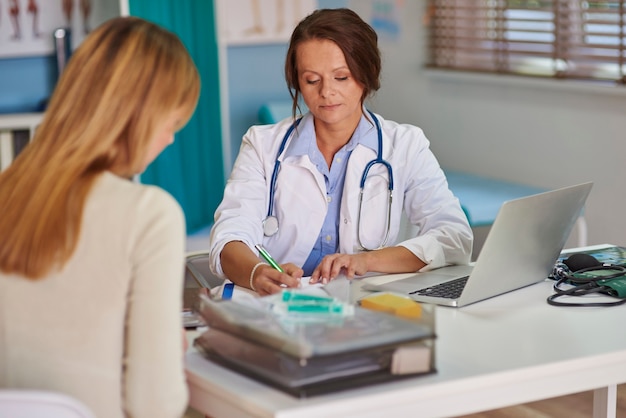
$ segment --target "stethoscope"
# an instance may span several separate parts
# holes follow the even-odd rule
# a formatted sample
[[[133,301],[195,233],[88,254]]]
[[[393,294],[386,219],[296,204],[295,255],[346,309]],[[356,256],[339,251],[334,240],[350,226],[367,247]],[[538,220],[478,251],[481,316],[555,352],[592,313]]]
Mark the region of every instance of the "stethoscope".
[[[383,145],[382,144],[382,130],[379,122],[377,118],[371,111],[367,111],[374,121],[377,131],[378,146],[377,157],[366,164],[361,178],[357,219],[357,239],[360,246],[363,250],[370,251],[382,248],[386,245],[389,237],[391,220],[391,211],[393,188],[393,177],[392,168],[390,164],[382,158]],[[388,195],[387,222],[385,235],[383,240],[377,248],[369,248],[363,245],[360,235],[361,212],[365,183],[370,169],[377,164],[381,164],[386,167],[388,174]],[[287,131],[283,138],[277,153],[269,190],[269,201],[267,215],[263,222],[263,231],[265,236],[273,236],[278,232],[279,226],[278,219],[273,214],[275,188],[277,176],[280,166],[280,162],[279,157],[283,152],[287,142],[294,130],[299,124],[302,119],[301,117],[294,122]]]

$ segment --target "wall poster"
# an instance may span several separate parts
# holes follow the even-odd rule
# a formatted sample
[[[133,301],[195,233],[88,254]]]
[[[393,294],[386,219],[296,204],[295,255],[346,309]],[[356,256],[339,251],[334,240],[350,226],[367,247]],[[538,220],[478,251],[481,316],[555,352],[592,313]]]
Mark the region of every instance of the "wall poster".
[[[218,0],[218,12],[220,28],[219,36],[221,41],[229,45],[240,45],[270,43],[284,43],[288,41],[293,30],[300,20],[317,8],[317,0]]]
[[[0,58],[10,58],[49,55],[55,52],[54,31],[61,28],[69,28],[71,32],[71,49],[77,47],[91,29],[109,18],[119,15],[119,0],[0,0]]]

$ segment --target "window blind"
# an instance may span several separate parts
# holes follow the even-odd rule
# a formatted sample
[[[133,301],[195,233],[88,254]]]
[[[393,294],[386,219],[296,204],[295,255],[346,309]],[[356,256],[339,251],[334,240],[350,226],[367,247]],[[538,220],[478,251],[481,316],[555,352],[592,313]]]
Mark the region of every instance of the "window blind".
[[[560,78],[612,81],[624,85],[626,80],[626,0],[616,1],[546,0],[430,0],[427,15],[429,53],[428,66],[434,68]]]

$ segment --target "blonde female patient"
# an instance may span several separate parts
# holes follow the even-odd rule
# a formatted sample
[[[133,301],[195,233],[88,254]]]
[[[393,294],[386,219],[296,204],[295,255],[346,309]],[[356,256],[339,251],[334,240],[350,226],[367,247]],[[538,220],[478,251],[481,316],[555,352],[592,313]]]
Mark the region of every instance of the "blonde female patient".
[[[183,213],[174,199],[163,190],[130,181],[174,140],[174,133],[185,125],[195,110],[200,88],[199,74],[185,47],[175,35],[154,24],[140,19],[127,17],[110,20],[92,32],[73,55],[59,81],[32,142],[0,177],[0,387],[52,390],[71,395],[89,406],[98,417],[176,417],[183,416],[188,399],[183,367],[184,346],[181,319],[185,233]]]

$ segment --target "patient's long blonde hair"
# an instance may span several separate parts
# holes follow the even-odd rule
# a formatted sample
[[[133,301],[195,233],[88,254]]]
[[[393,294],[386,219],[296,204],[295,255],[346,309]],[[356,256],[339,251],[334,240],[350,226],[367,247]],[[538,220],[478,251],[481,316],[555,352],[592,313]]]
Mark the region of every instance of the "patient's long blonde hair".
[[[183,109],[186,117],[178,128],[182,127],[193,114],[199,95],[200,81],[197,69],[187,51],[176,35],[152,23],[138,18],[123,17],[109,20],[92,32],[72,56],[55,89],[42,122],[37,129],[32,142],[0,176],[0,271],[34,279],[43,277],[53,269],[58,269],[71,257],[77,245],[86,198],[95,178],[105,170],[128,179],[143,169],[151,141],[159,124],[174,110]]]

